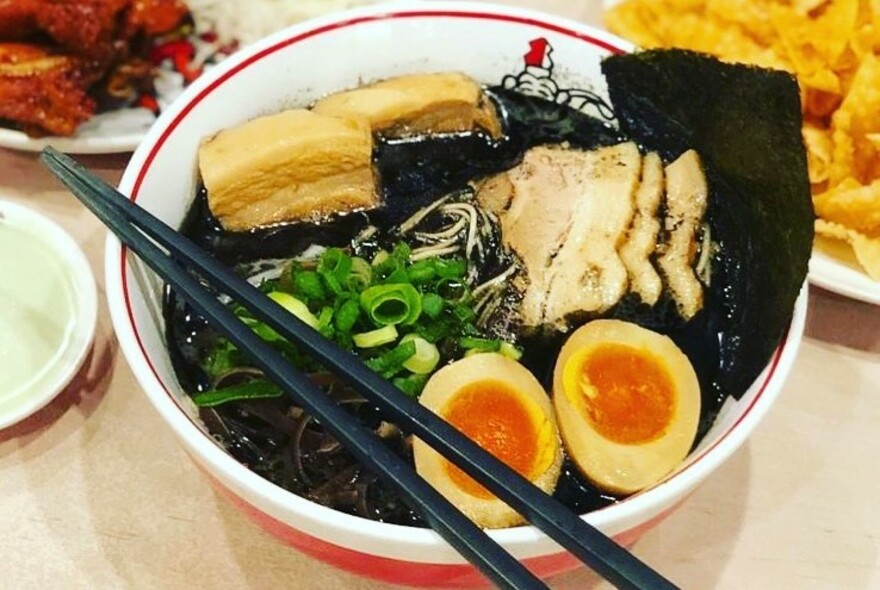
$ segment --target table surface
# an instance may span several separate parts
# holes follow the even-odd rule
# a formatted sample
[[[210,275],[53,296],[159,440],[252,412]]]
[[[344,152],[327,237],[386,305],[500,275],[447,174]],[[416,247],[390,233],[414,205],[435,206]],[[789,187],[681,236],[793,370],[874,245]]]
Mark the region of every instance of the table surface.
[[[0,585],[5,588],[340,588],[376,590],[385,586],[335,570],[288,548],[268,536],[216,494],[181,451],[141,391],[116,342],[102,296],[96,343],[84,366],[70,386],[46,409],[24,422],[0,432]],[[880,474],[880,391],[880,317],[877,308],[813,288],[804,343],[780,399],[748,442],[671,516],[634,545],[634,552],[684,588],[848,588],[880,588],[878,557]],[[30,206],[57,221],[71,233],[89,257],[102,295],[104,228],[49,176],[33,155],[0,149],[0,196]],[[585,0],[514,1],[589,22],[599,22],[598,2]],[[117,182],[128,155],[83,157],[88,166],[110,181]],[[582,569],[551,580],[556,589],[603,587]]]

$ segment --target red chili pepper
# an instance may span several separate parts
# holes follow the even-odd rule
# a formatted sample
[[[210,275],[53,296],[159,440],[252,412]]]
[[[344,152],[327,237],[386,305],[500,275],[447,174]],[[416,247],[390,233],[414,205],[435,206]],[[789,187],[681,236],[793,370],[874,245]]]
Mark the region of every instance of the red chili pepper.
[[[195,47],[188,41],[184,39],[176,39],[156,45],[151,49],[150,56],[150,61],[156,65],[160,64],[167,59],[176,59],[176,55],[185,55],[188,60],[192,59],[195,53]]]
[[[158,116],[160,112],[160,108],[157,99],[153,95],[147,94],[142,94],[138,100],[138,106],[145,108],[149,110]]]
[[[181,74],[187,84],[195,80],[203,71],[199,68],[191,68],[190,63],[195,54],[195,46],[187,40],[181,39],[166,42],[158,45],[153,48],[150,55],[151,62],[158,65],[167,60],[171,60],[175,70]]]

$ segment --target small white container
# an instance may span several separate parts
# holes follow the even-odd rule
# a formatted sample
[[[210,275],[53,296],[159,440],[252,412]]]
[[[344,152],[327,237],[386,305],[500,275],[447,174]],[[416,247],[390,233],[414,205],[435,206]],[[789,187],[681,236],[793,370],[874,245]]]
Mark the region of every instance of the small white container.
[[[94,277],[86,258],[73,238],[58,225],[35,211],[8,201],[0,200],[0,430],[29,416],[46,405],[70,383],[86,357],[94,337],[97,315],[97,299]]]

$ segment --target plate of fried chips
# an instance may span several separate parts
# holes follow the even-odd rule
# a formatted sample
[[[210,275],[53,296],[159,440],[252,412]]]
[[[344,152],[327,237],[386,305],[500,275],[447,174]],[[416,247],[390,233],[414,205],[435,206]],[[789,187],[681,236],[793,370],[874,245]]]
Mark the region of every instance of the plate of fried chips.
[[[797,76],[801,89],[804,140],[807,148],[811,187],[817,217],[814,253],[810,268],[810,282],[838,293],[880,305],[880,0],[606,0],[605,22],[608,29],[642,47],[681,47],[715,55],[723,59],[790,71]]]

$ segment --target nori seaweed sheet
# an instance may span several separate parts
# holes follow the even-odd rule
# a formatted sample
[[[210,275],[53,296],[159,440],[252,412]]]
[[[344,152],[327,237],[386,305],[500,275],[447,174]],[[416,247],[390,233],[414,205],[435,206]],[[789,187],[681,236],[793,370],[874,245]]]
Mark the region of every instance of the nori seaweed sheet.
[[[609,57],[601,64],[621,129],[645,148],[658,151],[667,163],[691,147],[698,151],[703,161],[710,188],[708,215],[713,240],[721,246],[713,259],[712,284],[727,286],[719,293],[725,313],[717,320],[722,356],[718,385],[736,396],[745,391],[763,370],[790,324],[794,304],[805,278],[812,245],[814,216],[807,171],[806,153],[801,136],[801,110],[797,81],[787,73],[738,64],[720,64],[715,58],[684,50],[653,50]]]

